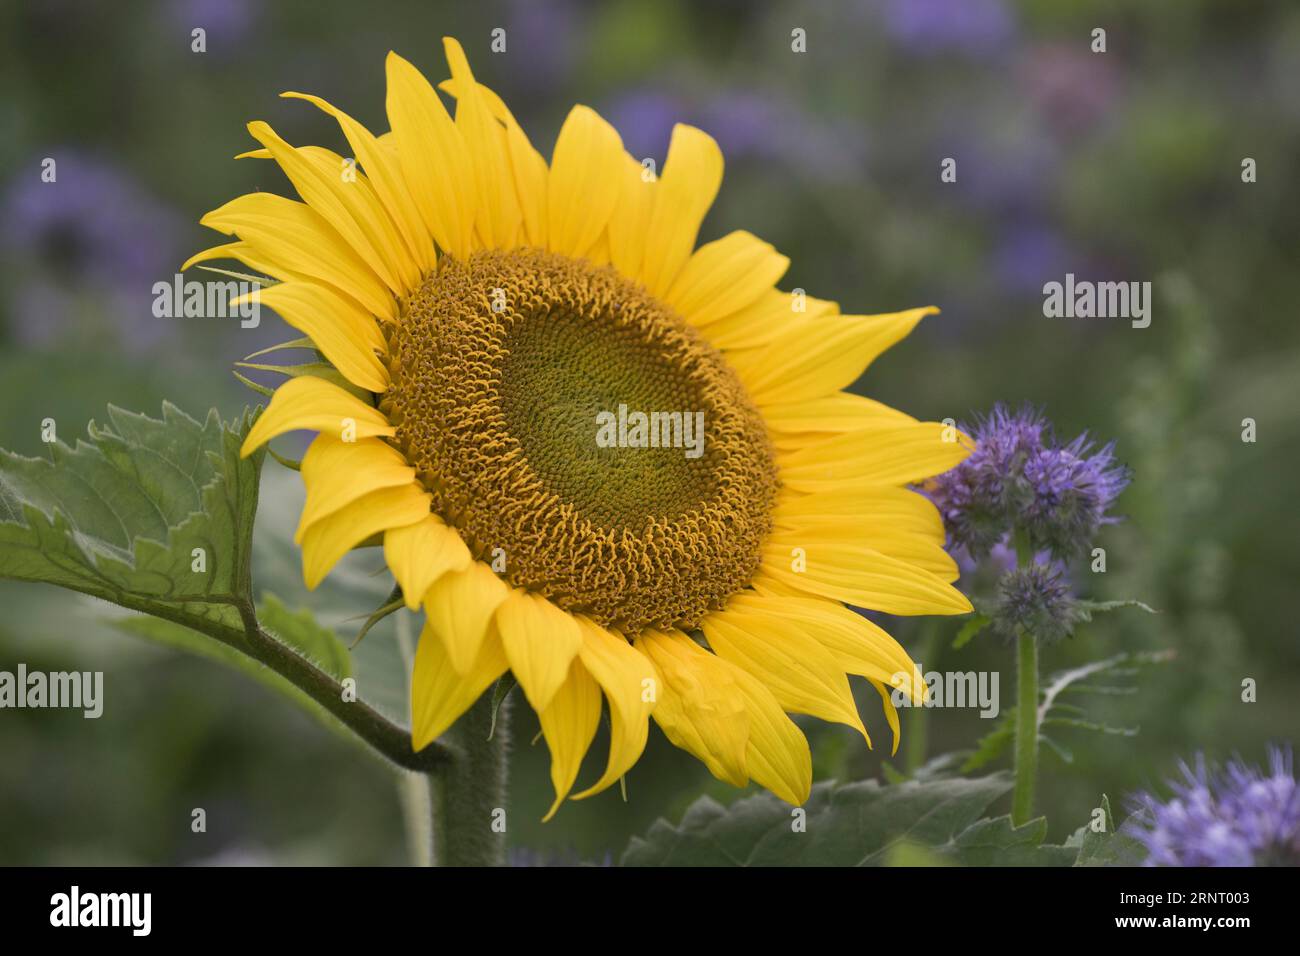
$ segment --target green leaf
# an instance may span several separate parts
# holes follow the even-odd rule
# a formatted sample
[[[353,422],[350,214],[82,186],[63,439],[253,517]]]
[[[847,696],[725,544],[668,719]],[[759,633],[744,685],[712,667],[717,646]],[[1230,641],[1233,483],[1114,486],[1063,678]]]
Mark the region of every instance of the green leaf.
[[[1101,613],[1106,613],[1123,608],[1134,607],[1151,614],[1159,613],[1143,602],[1135,600],[1098,601],[1086,600],[1077,600],[1074,605],[1078,620],[1085,622],[1091,622],[1094,616]]]
[[[1039,726],[1055,724],[1128,736],[1136,733],[1136,729],[1118,728],[1076,716],[1084,712],[1079,708],[1065,703],[1060,699],[1067,694],[1091,693],[1114,697],[1126,689],[1109,684],[1096,685],[1088,682],[1100,675],[1105,675],[1107,679],[1132,677],[1144,666],[1166,662],[1174,658],[1174,651],[1124,653],[1054,674],[1045,683],[1039,711]],[[1074,716],[1060,716],[1067,713]]]
[[[1048,826],[1046,818],[1040,817],[1016,828],[1008,815],[992,819],[980,820],[965,829],[949,843],[934,850],[939,854],[963,866],[1072,866],[1081,852],[1076,847],[1044,844]]]
[[[682,865],[691,866],[835,865],[879,865],[889,861],[892,849],[907,845],[931,847],[945,846],[978,820],[983,810],[1011,789],[1011,780],[1005,773],[977,778],[947,778],[885,786],[873,781],[837,785],[828,782],[815,785],[804,807],[803,832],[795,809],[767,792],[743,797],[726,808],[707,796],[693,803],[677,826],[662,819],[653,824],[645,836],[633,839],[621,858],[624,866]]]
[[[1146,859],[1147,852],[1142,843],[1116,826],[1107,795],[1103,794],[1101,808],[1104,815],[1104,831],[1098,832],[1089,824],[1079,828],[1067,843],[1080,847],[1075,866],[1138,866]]]
[[[176,619],[201,618],[235,628],[240,624],[235,605],[250,602],[250,543],[257,502],[261,452],[241,461],[238,450],[253,418],[247,411],[236,425],[224,425],[214,410],[201,423],[165,402],[160,420],[110,407],[108,426],[88,425],[89,441],[50,444],[48,459],[27,457],[0,450],[0,578],[59,585],[133,609]]]
[[[974,613],[961,627],[951,645],[953,649],[961,649],[991,623],[990,618],[982,613]]]
[[[304,608],[292,613],[273,593],[264,592],[258,607],[259,616],[264,627],[280,640],[291,647],[302,656],[339,681],[352,675],[352,660],[347,648],[332,631],[320,625],[309,610]]]

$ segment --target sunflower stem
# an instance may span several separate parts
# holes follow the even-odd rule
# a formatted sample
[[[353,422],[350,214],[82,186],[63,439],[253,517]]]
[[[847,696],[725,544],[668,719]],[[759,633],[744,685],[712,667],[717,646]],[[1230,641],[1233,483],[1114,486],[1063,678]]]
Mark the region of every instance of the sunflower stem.
[[[448,765],[430,774],[433,822],[433,859],[437,866],[503,866],[506,859],[506,795],[508,771],[509,720],[510,700],[503,700],[497,709],[493,728],[493,694],[486,691],[444,736],[456,755]]]

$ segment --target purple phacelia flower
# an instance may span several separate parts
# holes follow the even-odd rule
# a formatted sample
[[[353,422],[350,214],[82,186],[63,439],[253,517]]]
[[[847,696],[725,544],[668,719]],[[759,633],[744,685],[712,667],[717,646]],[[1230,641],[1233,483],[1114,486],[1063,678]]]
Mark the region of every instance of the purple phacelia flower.
[[[1118,519],[1107,513],[1131,479],[1128,470],[1114,461],[1114,443],[1109,443],[1092,454],[1093,446],[1085,433],[1063,447],[1045,448],[1026,460],[1023,475],[1032,495],[1022,514],[1023,525],[1032,544],[1062,557],[1072,556],[1086,549],[1102,525],[1117,523]]]
[[[1112,444],[1094,453],[1086,434],[1063,446],[1057,443],[1050,425],[1039,411],[1029,406],[1014,413],[999,403],[970,430],[977,448],[959,466],[929,481],[925,489],[942,514],[952,547],[964,549],[977,561],[1019,531],[1035,550],[1046,550],[1054,559],[1067,560],[1086,550],[1100,526],[1116,521],[1107,513],[1129,480],[1128,471],[1114,461]]]
[[[886,30],[893,39],[906,49],[923,54],[962,53],[972,56],[990,56],[1010,50],[1016,31],[1016,22],[1012,11],[1003,0],[891,0],[884,8]]]
[[[1000,579],[997,586],[997,596],[990,610],[990,618],[994,629],[1005,638],[1014,639],[1023,633],[1031,635],[1041,643],[1052,642],[1071,636],[1077,619],[1076,603],[1060,566],[1030,563],[1007,572]]]
[[[1174,796],[1164,802],[1149,794],[1138,795],[1134,821],[1126,826],[1147,849],[1147,866],[1251,866],[1300,865],[1300,786],[1294,776],[1291,749],[1270,748],[1268,773],[1233,760],[1222,773],[1210,773],[1202,756],[1196,757],[1195,768],[1182,764],[1183,779],[1169,784]]]

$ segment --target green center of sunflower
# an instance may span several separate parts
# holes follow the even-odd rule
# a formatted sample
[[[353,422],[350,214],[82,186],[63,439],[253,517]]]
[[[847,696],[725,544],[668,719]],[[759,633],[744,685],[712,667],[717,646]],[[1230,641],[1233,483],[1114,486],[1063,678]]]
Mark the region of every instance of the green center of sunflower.
[[[478,558],[494,563],[511,583],[545,595],[560,606],[633,634],[648,627],[691,627],[748,584],[758,565],[777,486],[773,453],[761,418],[723,357],[681,318],[611,268],[535,249],[475,252],[466,263],[446,256],[407,302],[402,322],[390,329],[392,386],[381,404],[397,427],[396,441],[434,497],[434,509],[457,528]]]

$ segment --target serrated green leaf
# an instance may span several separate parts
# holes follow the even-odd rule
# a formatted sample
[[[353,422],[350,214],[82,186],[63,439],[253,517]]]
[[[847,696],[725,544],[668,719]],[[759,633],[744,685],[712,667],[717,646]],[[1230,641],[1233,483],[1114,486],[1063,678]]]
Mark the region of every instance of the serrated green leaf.
[[[30,458],[0,450],[0,577],[62,586],[130,608],[171,617],[197,617],[237,628],[236,604],[250,599],[249,554],[262,453],[240,460],[239,447],[252,419],[247,412],[236,426],[225,426],[213,410],[201,424],[166,402],[159,420],[109,407],[109,425],[89,424],[89,441],[50,444],[50,459]]]
[[[1009,816],[980,820],[965,829],[946,845],[934,848],[936,853],[963,866],[1070,866],[1074,864],[1080,852],[1076,847],[1045,844],[1047,820],[1042,817],[1030,821],[1020,827],[1014,827]]]
[[[1078,829],[1068,842],[1079,846],[1079,853],[1074,866],[1138,866],[1145,860],[1147,853],[1141,842],[1116,826],[1107,795],[1103,794],[1101,808],[1104,814],[1104,831],[1096,832],[1089,823]]]
[[[273,635],[337,680],[352,676],[352,660],[347,648],[332,631],[319,624],[310,611],[304,608],[292,613],[273,593],[264,592],[257,608],[262,623]]]
[[[624,866],[678,865],[715,866],[882,865],[898,845],[943,846],[975,822],[989,805],[1011,789],[1011,779],[1003,773],[979,778],[949,778],[884,786],[874,781],[837,785],[828,782],[815,785],[804,807],[801,833],[795,809],[767,792],[741,798],[726,808],[707,796],[693,803],[678,825],[659,819],[644,836],[633,839],[621,858]]]

